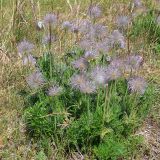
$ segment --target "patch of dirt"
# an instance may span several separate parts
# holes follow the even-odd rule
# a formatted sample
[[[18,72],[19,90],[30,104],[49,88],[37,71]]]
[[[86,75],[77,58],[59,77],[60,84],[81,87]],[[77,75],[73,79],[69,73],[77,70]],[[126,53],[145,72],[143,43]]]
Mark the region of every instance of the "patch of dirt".
[[[141,135],[145,138],[145,143],[149,149],[149,153],[144,154],[143,160],[160,160],[160,126],[157,124],[158,123],[151,118],[148,118],[144,123],[142,127],[138,132],[138,133],[136,134]]]

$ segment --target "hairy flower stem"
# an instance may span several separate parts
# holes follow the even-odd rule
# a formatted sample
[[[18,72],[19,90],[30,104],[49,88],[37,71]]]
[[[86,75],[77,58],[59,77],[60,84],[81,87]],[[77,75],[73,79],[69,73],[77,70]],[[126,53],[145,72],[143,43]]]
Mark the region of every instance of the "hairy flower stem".
[[[137,102],[138,94],[136,92],[134,95],[134,100],[132,104],[133,108],[132,106],[132,110],[136,110],[137,109]],[[136,108],[134,108],[135,106]]]
[[[110,98],[110,94],[112,86],[109,87],[111,87],[109,93],[108,90],[108,86],[106,86],[105,95],[105,101],[103,111],[103,125],[104,125],[106,114],[107,112],[107,118],[108,116],[109,108]],[[108,100],[108,104],[107,102]]]
[[[129,24],[127,27],[127,44],[128,56],[130,53],[130,39],[129,35],[130,31],[129,28]]]
[[[54,77],[53,76],[53,72],[52,70],[53,62],[52,64],[53,59],[52,52],[51,54],[52,42],[52,27],[50,23],[49,25],[49,47],[50,61],[50,78]]]
[[[124,97],[123,98],[123,110],[126,112],[127,109],[125,103],[128,93],[128,88],[129,90],[128,86],[127,86]]]
[[[97,109],[99,106],[99,102],[100,96],[100,92],[98,90],[97,99]]]
[[[53,76],[52,67],[52,59],[53,61],[52,57],[52,53],[50,51],[50,76],[51,80]]]
[[[49,49],[51,52],[52,40],[52,27],[50,23],[49,24]]]
[[[87,98],[87,94],[85,94],[85,99],[87,103],[87,107],[88,119],[89,119],[88,124],[90,124],[90,101],[88,97]]]

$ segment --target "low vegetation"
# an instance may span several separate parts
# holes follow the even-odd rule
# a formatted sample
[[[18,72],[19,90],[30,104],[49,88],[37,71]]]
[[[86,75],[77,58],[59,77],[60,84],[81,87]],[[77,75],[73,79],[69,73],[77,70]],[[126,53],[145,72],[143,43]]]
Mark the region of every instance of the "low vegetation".
[[[12,95],[19,98],[21,103],[20,116],[25,129],[23,133],[25,136],[25,142],[29,140],[32,147],[36,144],[34,148],[35,155],[34,159],[42,160],[49,159],[96,159],[101,160],[136,159],[140,159],[144,156],[149,156],[149,150],[145,143],[144,136],[138,133],[147,118],[150,116],[159,123],[157,114],[159,93],[159,74],[148,72],[149,68],[147,65],[159,67],[159,47],[160,43],[159,38],[160,30],[159,21],[160,17],[157,13],[153,2],[149,2],[145,3],[140,0],[117,2],[117,7],[115,2],[110,1],[97,3],[92,1],[86,1],[83,6],[80,1],[73,3],[68,0],[61,9],[57,9],[61,2],[52,3],[48,1],[54,11],[43,14],[43,18],[38,19],[36,13],[36,7],[40,4],[45,5],[39,1],[37,3],[31,2],[33,18],[29,13],[22,12],[20,15],[15,12],[14,16],[15,20],[12,29],[12,38],[13,42],[9,41],[4,43],[8,48],[12,48],[17,53],[16,60],[20,61],[19,67],[14,69],[18,73],[16,77],[19,78],[22,84],[15,82],[15,91],[10,91]],[[70,10],[73,15],[68,17],[61,12],[63,8],[68,15]],[[7,158],[8,154],[2,151],[2,158]],[[19,6],[24,5],[19,0],[15,5]],[[25,22],[23,15],[27,20],[27,26],[20,22]],[[74,6],[78,10],[74,16]],[[118,11],[115,11],[116,7],[122,8]],[[69,7],[69,9],[64,8],[66,3]],[[14,97],[14,102],[17,110],[17,105]],[[113,10],[113,15],[108,12]],[[7,69],[8,64],[3,64]],[[25,154],[24,159],[29,157]],[[108,8],[104,7],[108,4]]]

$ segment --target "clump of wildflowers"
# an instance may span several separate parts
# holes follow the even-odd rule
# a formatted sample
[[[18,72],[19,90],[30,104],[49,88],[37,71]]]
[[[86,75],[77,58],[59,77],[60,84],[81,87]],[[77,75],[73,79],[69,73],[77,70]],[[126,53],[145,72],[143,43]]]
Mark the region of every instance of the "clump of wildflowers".
[[[147,82],[141,77],[136,77],[129,79],[128,84],[129,88],[133,94],[134,93],[144,94],[145,91],[147,86]]]
[[[49,96],[57,96],[61,94],[63,90],[63,88],[59,86],[55,85],[54,85],[48,89],[48,92],[47,92]]]
[[[33,89],[37,89],[43,85],[44,85],[45,81],[45,79],[42,73],[38,70],[35,71],[30,75],[26,78],[26,80],[29,86]]]
[[[32,52],[33,48],[34,50],[34,45],[31,43],[25,40],[21,41],[17,46],[17,49],[20,57],[23,57],[24,55],[29,53]]]

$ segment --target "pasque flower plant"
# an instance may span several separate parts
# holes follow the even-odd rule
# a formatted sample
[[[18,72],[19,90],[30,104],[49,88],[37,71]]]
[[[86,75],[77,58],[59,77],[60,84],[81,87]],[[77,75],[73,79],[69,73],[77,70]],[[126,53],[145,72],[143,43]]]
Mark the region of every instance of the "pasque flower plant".
[[[87,11],[88,19],[82,19],[77,25],[77,21],[65,21],[60,24],[59,29],[66,34],[74,34],[78,35],[77,42],[73,44],[76,49],[76,53],[71,56],[67,56],[64,61],[52,54],[51,46],[49,47],[48,54],[45,54],[37,59],[35,70],[25,78],[31,92],[34,90],[34,105],[28,106],[25,112],[25,118],[29,133],[36,138],[48,137],[51,138],[55,145],[62,147],[65,152],[79,150],[85,154],[93,153],[94,158],[105,159],[112,158],[111,152],[118,158],[122,157],[118,147],[112,151],[103,153],[103,158],[101,158],[101,147],[104,145],[108,149],[113,148],[108,146],[108,141],[112,139],[116,145],[118,142],[121,143],[120,147],[123,151],[130,150],[128,140],[143,119],[143,110],[147,111],[150,105],[150,96],[152,91],[144,78],[138,76],[138,72],[143,68],[143,59],[141,55],[137,54],[131,54],[132,52],[122,55],[115,53],[127,52],[127,37],[118,30],[119,26],[126,26],[130,21],[129,17],[122,16],[117,19],[118,27],[110,31],[107,26],[97,21],[102,16],[102,12],[99,6],[92,4]],[[44,23],[48,28],[48,33],[46,39],[42,40],[43,45],[52,45],[55,40],[51,29],[57,25],[57,17],[53,14],[47,14],[44,18]],[[30,53],[33,49],[33,45],[26,41],[21,41],[17,48],[19,53],[26,53],[30,56],[29,60],[35,63],[31,57]],[[125,144],[119,139],[128,139]],[[135,6],[139,5],[138,1],[134,1]],[[112,58],[108,61],[105,60],[108,56]],[[60,37],[56,33],[56,39]],[[66,127],[60,127],[67,123]],[[133,113],[136,118],[132,119]]]

